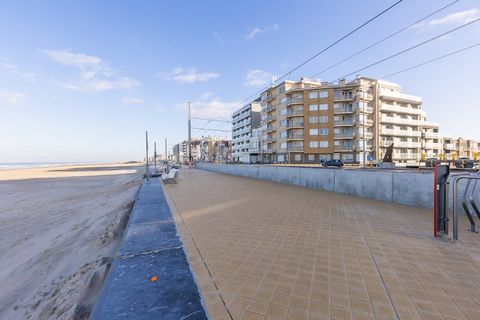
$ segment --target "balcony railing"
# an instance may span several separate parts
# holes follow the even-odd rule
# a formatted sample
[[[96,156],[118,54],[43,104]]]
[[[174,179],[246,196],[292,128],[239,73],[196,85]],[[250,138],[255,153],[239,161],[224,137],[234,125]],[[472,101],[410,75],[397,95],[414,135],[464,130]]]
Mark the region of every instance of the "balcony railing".
[[[387,147],[391,145],[391,143],[394,143],[394,148],[419,148],[421,147],[421,143],[419,142],[412,142],[394,141],[381,141],[380,144],[383,147]]]
[[[405,130],[391,129],[381,129],[381,135],[403,136],[412,137],[419,137],[421,136],[421,132],[419,131]]]
[[[440,143],[427,143],[429,142],[425,143],[425,148],[428,149],[443,149],[443,145]]]
[[[418,115],[423,113],[421,109],[419,109],[408,107],[403,107],[401,106],[384,103],[382,103],[381,106],[381,110],[384,111],[388,111],[400,113],[413,114]]]
[[[286,115],[289,116],[303,116],[304,114],[304,110],[302,109],[288,109]]]
[[[425,132],[424,134],[425,138],[437,138],[439,137],[439,133],[437,132]]]
[[[298,103],[302,103],[304,102],[304,98],[302,97],[295,97],[297,98],[293,98],[287,99],[285,103],[286,105]]]
[[[382,114],[380,121],[384,123],[388,123],[399,124],[409,125],[418,126],[422,124],[422,120],[414,119],[407,119],[399,117],[390,117],[383,115]]]
[[[342,107],[338,108],[334,108],[333,111],[334,114],[339,114],[350,113],[354,113],[355,111],[356,110],[352,107]]]
[[[276,127],[272,126],[267,126],[267,132],[271,132],[276,131]]]
[[[302,132],[301,134],[297,133],[298,134],[288,134],[287,136],[287,140],[300,140],[304,139],[304,135]]]
[[[337,151],[353,151],[354,147],[354,145],[336,145],[335,147],[334,145],[334,150]]]
[[[342,132],[340,133],[335,133],[334,136],[335,139],[352,139],[356,136],[356,132]]]
[[[287,146],[287,149],[285,150],[290,151],[302,151],[302,152],[304,151],[304,147],[302,146]]]
[[[274,137],[267,137],[266,140],[267,143],[272,143],[276,141],[276,138]]]
[[[271,122],[276,120],[276,117],[272,116],[268,116],[267,118],[267,122]]]
[[[264,112],[271,112],[275,110],[275,107],[270,104],[267,104],[265,108],[264,107]]]
[[[341,120],[339,121],[334,121],[334,126],[353,126],[355,125],[355,121],[353,120]]]
[[[304,122],[297,122],[293,121],[295,122],[288,122],[287,124],[287,128],[297,128],[304,127]]]
[[[357,97],[353,94],[349,95],[338,94],[334,94],[334,100],[353,100]]]

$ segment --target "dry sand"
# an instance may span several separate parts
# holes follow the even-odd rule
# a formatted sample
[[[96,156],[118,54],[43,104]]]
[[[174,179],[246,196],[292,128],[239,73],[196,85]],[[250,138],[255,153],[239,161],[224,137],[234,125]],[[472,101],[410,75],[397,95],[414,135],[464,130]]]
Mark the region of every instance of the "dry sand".
[[[80,319],[87,316],[96,296],[122,233],[141,181],[137,179],[141,174],[138,165],[127,165],[112,164],[104,165],[73,166],[15,170],[0,170],[0,319]]]

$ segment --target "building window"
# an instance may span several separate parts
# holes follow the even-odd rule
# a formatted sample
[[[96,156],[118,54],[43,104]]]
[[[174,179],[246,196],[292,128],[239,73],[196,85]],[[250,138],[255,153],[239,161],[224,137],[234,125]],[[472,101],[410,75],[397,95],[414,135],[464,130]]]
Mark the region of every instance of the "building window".
[[[309,147],[312,148],[318,148],[318,141],[310,141],[309,143]]]
[[[322,123],[327,123],[328,121],[328,116],[320,116],[319,118],[319,122]]]
[[[285,93],[285,86],[283,85],[279,87],[279,92],[280,94]]]
[[[286,138],[287,136],[287,131],[281,131],[280,134],[281,139],[282,138]]]
[[[308,156],[308,161],[315,161],[315,155],[311,154],[309,155]]]
[[[319,147],[322,148],[327,148],[329,145],[328,141],[320,141],[319,143]]]
[[[310,104],[309,107],[309,111],[317,111],[319,110],[319,106],[316,104]]]
[[[310,129],[309,131],[309,135],[311,136],[315,136],[319,134],[319,133],[318,129]]]
[[[328,91],[320,91],[319,93],[319,97],[322,98],[327,98],[328,96]]]
[[[282,143],[281,144],[281,149],[286,149],[287,148],[287,144],[288,143],[284,142]]]
[[[319,106],[319,110],[324,111],[328,110],[328,104],[320,104]]]
[[[325,136],[329,134],[329,129],[327,128],[320,128],[319,133],[320,135]]]
[[[301,154],[295,154],[294,158],[296,162],[297,161],[301,161],[302,159],[302,158]]]
[[[286,108],[282,108],[281,110],[280,108],[280,115],[286,115],[287,113],[287,109]]]
[[[318,116],[310,116],[309,119],[309,123],[311,124],[318,123]]]
[[[282,127],[286,127],[287,125],[287,120],[281,120],[280,123],[281,128]]]
[[[318,97],[318,91],[311,91],[313,92],[309,92],[309,98],[312,99],[317,99]]]

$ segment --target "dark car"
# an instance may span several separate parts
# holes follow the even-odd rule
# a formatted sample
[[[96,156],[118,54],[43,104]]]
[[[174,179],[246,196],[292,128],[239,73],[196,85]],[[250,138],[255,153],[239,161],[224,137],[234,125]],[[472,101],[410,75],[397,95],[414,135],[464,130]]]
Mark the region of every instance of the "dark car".
[[[425,161],[425,166],[428,167],[434,167],[439,164],[441,164],[441,161],[439,159],[435,158],[427,158]]]
[[[474,166],[474,161],[470,159],[467,157],[462,157],[455,161],[454,164],[456,168],[473,168]]]
[[[344,165],[344,164],[341,160],[335,159],[331,159],[333,160],[328,160],[324,162],[323,161],[323,166],[326,167],[330,166],[343,167]]]

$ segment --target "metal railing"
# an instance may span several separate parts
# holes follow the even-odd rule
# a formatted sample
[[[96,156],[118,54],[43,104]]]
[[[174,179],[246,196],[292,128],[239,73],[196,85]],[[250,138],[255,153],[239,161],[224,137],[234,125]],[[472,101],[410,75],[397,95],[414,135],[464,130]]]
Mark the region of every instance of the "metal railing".
[[[473,220],[472,213],[468,206],[469,202],[470,204],[477,215],[480,219],[480,211],[479,205],[475,202],[475,198],[478,191],[478,187],[480,178],[480,173],[477,172],[476,174],[464,174],[452,176],[449,179],[447,183],[447,195],[449,188],[450,184],[453,184],[453,194],[452,215],[452,219],[453,239],[458,241],[459,212],[458,214],[459,191],[459,182],[463,180],[468,180],[463,200],[462,201],[462,205],[469,220],[470,224],[470,232],[476,232],[476,228],[474,218]],[[447,211],[449,207],[448,202],[448,196],[446,201],[446,205]],[[471,186],[471,182],[474,181],[472,188]]]

